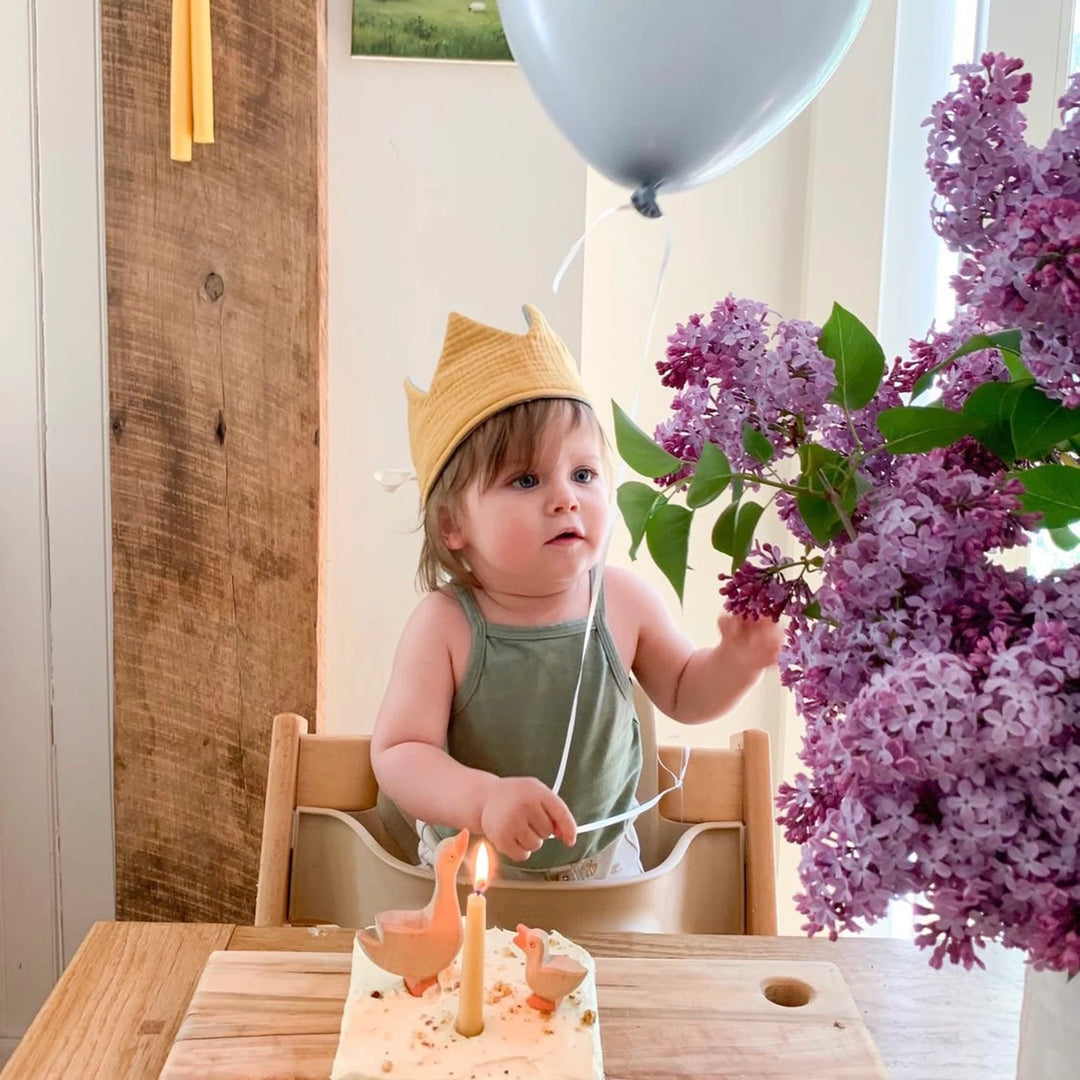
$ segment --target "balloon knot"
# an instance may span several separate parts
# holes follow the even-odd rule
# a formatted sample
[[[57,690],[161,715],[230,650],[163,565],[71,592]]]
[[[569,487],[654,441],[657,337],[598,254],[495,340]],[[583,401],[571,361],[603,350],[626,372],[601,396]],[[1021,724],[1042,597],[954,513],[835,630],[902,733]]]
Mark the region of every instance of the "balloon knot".
[[[631,197],[631,203],[644,217],[654,219],[662,216],[662,211],[656,201],[656,187],[648,183],[642,183],[633,193]]]

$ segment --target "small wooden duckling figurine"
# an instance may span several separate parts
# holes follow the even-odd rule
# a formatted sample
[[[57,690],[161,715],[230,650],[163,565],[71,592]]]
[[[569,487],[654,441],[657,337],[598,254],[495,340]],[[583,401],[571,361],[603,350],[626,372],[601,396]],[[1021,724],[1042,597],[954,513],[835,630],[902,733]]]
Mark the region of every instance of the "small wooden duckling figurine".
[[[525,954],[525,979],[533,993],[527,1000],[528,1005],[541,1011],[554,1012],[563,998],[578,987],[587,974],[587,969],[567,956],[551,956],[549,946],[549,936],[545,931],[518,924],[514,942]]]
[[[460,902],[456,886],[456,876],[467,849],[469,833],[464,829],[440,842],[434,856],[435,885],[431,900],[423,909],[386,911],[375,914],[374,935],[363,929],[357,932],[357,939],[365,954],[381,969],[403,976],[406,989],[414,996],[421,996],[427,988],[436,983],[439,973],[450,965],[462,945],[463,931]]]

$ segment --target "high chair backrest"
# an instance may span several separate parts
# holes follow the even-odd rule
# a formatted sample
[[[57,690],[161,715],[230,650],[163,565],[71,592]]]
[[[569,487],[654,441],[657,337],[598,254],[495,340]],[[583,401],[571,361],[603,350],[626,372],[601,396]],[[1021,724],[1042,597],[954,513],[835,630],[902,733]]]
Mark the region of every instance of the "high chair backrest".
[[[489,912],[538,925],[556,926],[565,933],[587,929],[776,934],[776,904],[769,738],[764,730],[750,729],[733,736],[730,749],[690,749],[682,788],[667,792],[656,807],[635,819],[646,875],[628,881],[508,882],[489,888]],[[271,744],[254,925],[280,925],[292,921],[366,925],[383,906],[423,906],[431,891],[431,871],[414,866],[415,852],[404,852],[382,824],[375,809],[378,786],[372,769],[368,736],[308,734],[308,721],[292,713],[275,717]],[[644,765],[637,796],[641,803],[672,786],[684,763],[685,747],[656,745],[653,706],[638,688],[636,692]]]

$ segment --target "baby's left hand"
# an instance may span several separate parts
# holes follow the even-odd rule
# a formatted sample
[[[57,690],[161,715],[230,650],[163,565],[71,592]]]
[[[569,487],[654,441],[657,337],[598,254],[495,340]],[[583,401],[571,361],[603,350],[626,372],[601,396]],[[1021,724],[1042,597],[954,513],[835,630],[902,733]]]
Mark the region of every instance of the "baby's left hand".
[[[719,617],[718,624],[724,646],[736,653],[740,662],[754,669],[762,669],[775,664],[784,640],[784,633],[779,624],[771,619],[765,618],[754,620],[743,616],[727,614]]]

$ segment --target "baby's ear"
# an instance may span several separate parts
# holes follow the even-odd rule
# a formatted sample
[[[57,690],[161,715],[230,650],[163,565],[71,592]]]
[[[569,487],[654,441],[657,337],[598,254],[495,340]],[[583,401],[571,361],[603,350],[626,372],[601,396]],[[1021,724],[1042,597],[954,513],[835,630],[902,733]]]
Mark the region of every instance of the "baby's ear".
[[[438,511],[438,525],[441,538],[446,548],[452,551],[458,551],[463,549],[465,545],[465,540],[449,509],[441,506]]]

